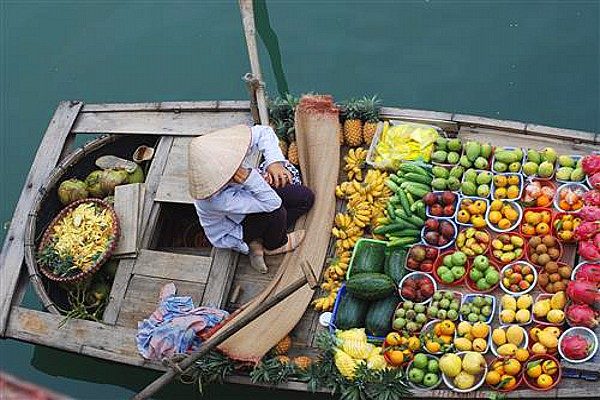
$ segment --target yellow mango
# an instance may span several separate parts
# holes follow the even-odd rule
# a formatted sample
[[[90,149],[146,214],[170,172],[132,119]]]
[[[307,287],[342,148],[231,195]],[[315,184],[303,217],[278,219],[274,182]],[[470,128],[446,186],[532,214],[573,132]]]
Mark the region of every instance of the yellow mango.
[[[524,335],[523,330],[519,327],[515,325],[510,325],[512,326],[509,326],[506,332],[506,338],[508,342],[513,344],[517,346],[520,346],[523,341],[524,337]]]
[[[507,343],[497,348],[497,350],[498,354],[502,356],[513,356],[516,352],[517,350],[517,346],[512,343]]]
[[[501,328],[496,328],[495,330],[494,328],[492,335],[492,339],[493,343],[497,346],[500,346],[506,343],[507,339],[506,338],[506,332]]]

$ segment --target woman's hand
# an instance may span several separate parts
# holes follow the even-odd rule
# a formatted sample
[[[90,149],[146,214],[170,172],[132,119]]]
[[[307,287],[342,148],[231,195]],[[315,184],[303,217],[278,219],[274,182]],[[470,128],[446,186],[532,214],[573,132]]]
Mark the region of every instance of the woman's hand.
[[[233,177],[232,180],[234,183],[241,184],[246,181],[250,173],[250,169],[240,167],[236,172]]]
[[[269,165],[266,170],[267,174],[266,181],[272,186],[276,188],[283,187],[292,182],[292,176],[290,172],[285,168],[281,162],[274,162]]]

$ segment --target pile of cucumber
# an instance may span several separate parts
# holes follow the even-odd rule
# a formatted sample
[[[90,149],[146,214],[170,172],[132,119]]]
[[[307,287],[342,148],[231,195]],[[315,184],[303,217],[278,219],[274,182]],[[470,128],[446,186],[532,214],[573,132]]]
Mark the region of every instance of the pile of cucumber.
[[[390,174],[385,184],[394,192],[388,203],[385,216],[379,220],[379,226],[373,230],[373,234],[382,235],[387,238],[389,247],[408,247],[413,244],[421,241],[421,231],[426,218],[425,205],[422,199],[424,195],[432,190],[431,185],[433,178],[432,174],[425,166],[414,163],[402,163],[396,173]]]

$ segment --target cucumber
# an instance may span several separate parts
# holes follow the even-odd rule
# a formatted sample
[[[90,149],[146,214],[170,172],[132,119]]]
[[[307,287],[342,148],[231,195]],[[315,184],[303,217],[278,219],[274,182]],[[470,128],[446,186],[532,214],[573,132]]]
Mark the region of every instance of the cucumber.
[[[411,215],[410,206],[408,199],[404,190],[399,190],[396,192],[400,200],[402,207],[407,215]]]
[[[418,183],[422,183],[428,185],[430,185],[433,179],[432,177],[428,175],[426,176],[421,174],[413,173],[407,173],[405,176],[406,180],[409,181]]]
[[[391,248],[396,247],[404,247],[408,245],[411,245],[418,242],[420,239],[420,237],[402,237],[389,242],[388,242],[387,246]]]
[[[415,186],[421,184],[417,184],[413,183],[408,186],[404,189],[416,197],[420,199],[424,196],[429,192],[430,192],[430,188],[426,188],[419,186]]]
[[[400,187],[393,181],[389,179],[388,178],[385,182],[385,183],[392,191],[397,193],[399,191]]]
[[[404,191],[407,197],[407,198],[412,209],[412,206],[415,202],[414,196],[409,192]]]
[[[425,169],[421,167],[414,164],[408,163],[404,163],[400,165],[399,170],[406,174],[411,173],[415,173],[420,174],[426,176],[430,176],[429,172]]]
[[[395,222],[391,224],[387,225],[379,226],[373,230],[373,233],[380,235],[381,235],[405,229],[414,229],[414,226],[404,221],[400,221],[402,222]]]

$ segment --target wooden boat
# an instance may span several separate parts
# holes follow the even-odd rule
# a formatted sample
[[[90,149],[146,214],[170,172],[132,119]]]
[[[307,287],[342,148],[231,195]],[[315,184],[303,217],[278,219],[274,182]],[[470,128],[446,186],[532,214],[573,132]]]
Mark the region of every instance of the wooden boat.
[[[239,123],[252,124],[253,116],[249,101],[220,101],[120,104],[88,104],[72,101],[60,103],[50,123],[28,175],[3,247],[0,260],[0,329],[4,337],[47,346],[75,353],[154,370],[166,370],[162,364],[144,359],[138,354],[134,340],[137,323],[155,309],[159,289],[167,282],[175,282],[180,294],[192,295],[196,303],[234,310],[254,297],[267,286],[277,270],[280,258],[269,259],[270,273],[261,276],[250,269],[247,259],[229,251],[199,246],[189,238],[199,231],[187,189],[187,145],[191,137],[207,131]],[[140,238],[134,254],[118,258],[119,266],[102,322],[74,320],[59,328],[62,318],[55,306],[61,294],[46,288],[51,288],[33,268],[24,265],[24,259],[60,206],[56,196],[57,183],[71,176],[85,176],[93,167],[93,161],[101,154],[129,156],[139,144],[154,146],[155,154],[149,166],[140,214]],[[507,145],[540,148],[552,145],[561,154],[586,154],[599,149],[599,135],[594,133],[451,113],[384,107],[381,113],[382,119],[421,122],[439,126],[452,136],[489,142],[494,145]],[[314,335],[323,328],[318,323],[319,314],[308,308],[292,334],[295,343],[291,353],[314,354]],[[518,390],[515,394],[524,397],[586,397],[596,383],[564,379],[558,387],[549,392]],[[31,281],[45,309],[41,311],[24,307],[20,300]],[[416,396],[453,397],[452,391],[439,389],[432,392],[415,392]],[[92,137],[97,134],[105,134],[78,149],[73,148],[76,137]],[[291,381],[281,385],[282,389],[307,390],[306,383]],[[237,374],[228,378],[228,382],[250,384],[248,375]],[[572,249],[565,253],[566,261],[574,265],[577,257]],[[591,362],[586,368],[598,371],[598,364]],[[485,395],[487,391],[481,390],[475,396]],[[177,225],[184,220],[189,226]]]
[[[72,398],[57,393],[44,388],[22,380],[14,376],[0,372],[0,392],[2,400],[18,400],[25,399],[48,400],[68,400]]]

